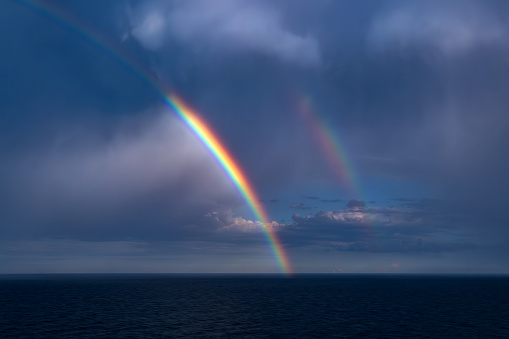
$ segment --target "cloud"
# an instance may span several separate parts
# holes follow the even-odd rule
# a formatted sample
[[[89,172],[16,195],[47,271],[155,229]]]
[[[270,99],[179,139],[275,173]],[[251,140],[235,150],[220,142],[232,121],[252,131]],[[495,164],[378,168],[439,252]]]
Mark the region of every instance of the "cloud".
[[[279,231],[286,225],[273,221],[263,224],[259,221],[255,221],[246,219],[242,217],[233,217],[233,210],[226,210],[221,212],[213,212],[206,214],[206,218],[207,218],[215,224],[218,232],[230,232],[253,233],[261,233],[264,229],[269,229],[272,231]]]
[[[292,212],[301,212],[279,230],[292,255],[308,260],[307,270],[327,264],[327,270],[339,264],[346,270],[374,259],[367,252],[389,252],[386,264],[400,261],[392,253],[430,253],[460,251],[466,243],[498,245],[498,264],[506,270],[508,219],[505,209],[509,180],[507,97],[508,79],[506,29],[507,4],[502,1],[383,1],[374,5],[361,2],[328,1],[226,1],[151,0],[134,2],[124,23],[128,35],[121,47],[175,88],[206,116],[247,172],[252,183],[267,203],[270,197],[280,196],[280,203],[266,205],[275,220],[288,220]],[[5,52],[1,56],[0,71],[7,80],[2,89],[2,128],[0,132],[0,239],[49,237],[108,241],[133,238],[137,241],[170,240],[182,244],[190,238],[245,249],[261,238],[259,224],[248,216],[212,217],[211,211],[236,210],[243,202],[212,158],[195,139],[162,115],[153,114],[131,124],[119,116],[133,115],[159,100],[144,83],[88,42],[43,17],[33,26],[34,13],[6,2],[1,4],[4,29],[0,30]],[[337,179],[332,176],[285,92],[295,90],[315,102],[316,113],[340,135],[364,192],[380,205],[393,203],[399,207],[345,206],[349,199],[337,190]],[[119,36],[117,20],[111,16],[118,2],[61,4],[110,37]],[[320,212],[287,208],[294,201],[305,203],[292,206],[307,208],[302,192],[316,192],[317,185],[325,190],[319,196],[344,198]],[[465,201],[454,208],[436,201],[386,201],[392,197],[420,197],[425,196]],[[474,251],[453,254],[469,268]],[[87,129],[80,120],[97,118],[109,121]],[[361,258],[346,265],[334,255]],[[425,262],[426,269],[443,265],[443,259]],[[429,56],[440,56],[438,63],[430,65]],[[416,262],[401,262],[405,271]],[[291,65],[322,66],[317,69]],[[458,258],[469,253],[469,260]]]
[[[357,226],[374,224],[395,225],[402,224],[407,225],[418,220],[419,219],[410,212],[414,211],[410,209],[394,208],[386,207],[384,208],[375,207],[368,209],[359,209],[355,208],[351,209],[332,210],[326,211],[320,211],[313,215],[301,216],[295,213],[292,217],[293,221],[298,225],[307,225],[311,226],[328,225],[334,224],[341,225],[357,225]]]
[[[171,6],[167,3],[160,1],[153,1],[147,2],[131,11],[131,34],[147,48],[153,50],[158,50],[173,38],[199,48],[204,47],[215,52],[228,53],[233,53],[246,51],[260,53],[264,55],[274,57],[289,63],[308,66],[315,66],[321,63],[318,42],[309,35],[300,35],[293,32],[284,26],[284,21],[279,11],[265,2],[253,1],[218,0],[213,2],[206,0],[175,1]]]
[[[294,237],[286,236],[286,241],[292,242],[296,245],[305,246],[312,244],[318,248],[340,251],[402,253],[446,252],[470,249],[478,246],[467,230],[461,228],[465,220],[458,215],[458,211],[443,208],[429,210],[425,205],[410,207],[373,207],[361,209],[348,209],[321,211],[312,215],[304,215],[294,214],[292,218],[293,222],[284,228]]]
[[[3,188],[0,192],[0,199],[8,201],[9,211],[3,214],[3,223],[8,218],[12,233],[30,224],[35,232],[44,232],[45,227],[49,228],[62,227],[61,232],[68,236],[82,232],[89,232],[99,238],[111,232],[127,236],[127,224],[136,224],[135,230],[140,237],[152,226],[138,227],[145,223],[162,229],[167,226],[167,232],[197,221],[206,212],[224,204],[237,205],[240,201],[234,188],[210,154],[193,134],[177,119],[164,110],[160,112],[143,114],[135,118],[120,119],[106,136],[85,128],[70,126],[55,137],[51,146],[37,151],[27,151],[9,160],[10,168],[4,169]]]
[[[154,10],[154,11],[147,13],[137,25],[133,27],[131,32],[132,36],[142,43],[145,48],[152,50],[157,50],[161,48],[164,43],[165,37],[166,23],[166,19],[162,13]]]
[[[445,3],[441,1],[414,1],[410,2],[402,2],[379,14],[373,22],[368,35],[368,42],[375,50],[384,50],[389,49],[402,50],[422,47],[434,49],[443,55],[453,57],[466,53],[479,46],[499,45],[506,43],[507,31],[498,18],[478,1],[452,1]]]

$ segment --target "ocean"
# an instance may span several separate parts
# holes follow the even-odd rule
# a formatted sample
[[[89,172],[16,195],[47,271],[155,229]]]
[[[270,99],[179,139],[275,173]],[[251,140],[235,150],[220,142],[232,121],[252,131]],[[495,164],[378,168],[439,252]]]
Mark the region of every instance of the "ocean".
[[[414,275],[297,275],[290,278],[278,275],[0,275],[0,338],[413,338],[509,338],[509,276],[436,276]]]

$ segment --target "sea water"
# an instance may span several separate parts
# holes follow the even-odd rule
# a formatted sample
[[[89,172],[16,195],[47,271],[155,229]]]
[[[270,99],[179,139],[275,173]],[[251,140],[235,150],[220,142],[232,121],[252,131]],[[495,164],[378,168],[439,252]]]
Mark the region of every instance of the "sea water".
[[[418,276],[396,275],[297,275],[293,277],[273,275],[16,275],[0,276],[0,338],[384,338],[466,338],[509,337],[509,277],[498,276]]]

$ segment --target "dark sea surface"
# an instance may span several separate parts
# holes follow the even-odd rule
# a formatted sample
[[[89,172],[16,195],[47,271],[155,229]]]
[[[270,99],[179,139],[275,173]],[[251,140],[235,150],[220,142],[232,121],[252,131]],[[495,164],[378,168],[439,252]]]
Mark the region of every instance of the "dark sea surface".
[[[466,338],[509,337],[509,277],[483,276],[316,275],[301,275],[291,278],[275,275],[187,275],[21,275],[17,276],[0,276],[0,338],[281,338]]]

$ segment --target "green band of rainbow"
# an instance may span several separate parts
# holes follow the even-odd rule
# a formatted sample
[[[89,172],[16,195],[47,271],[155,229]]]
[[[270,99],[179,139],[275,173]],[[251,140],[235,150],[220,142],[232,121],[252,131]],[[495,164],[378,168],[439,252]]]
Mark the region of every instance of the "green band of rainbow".
[[[179,117],[195,134],[209,150],[227,174],[249,206],[255,217],[260,222],[261,228],[282,271],[288,275],[292,273],[289,259],[262,204],[253,186],[232,155],[220,141],[218,137],[199,115],[190,108],[181,98],[166,89],[142,64],[131,58],[115,43],[109,41],[104,37],[97,30],[60,9],[44,1],[20,0],[26,6],[48,17],[106,52],[128,69],[157,93],[158,93],[168,107],[172,109]]]

